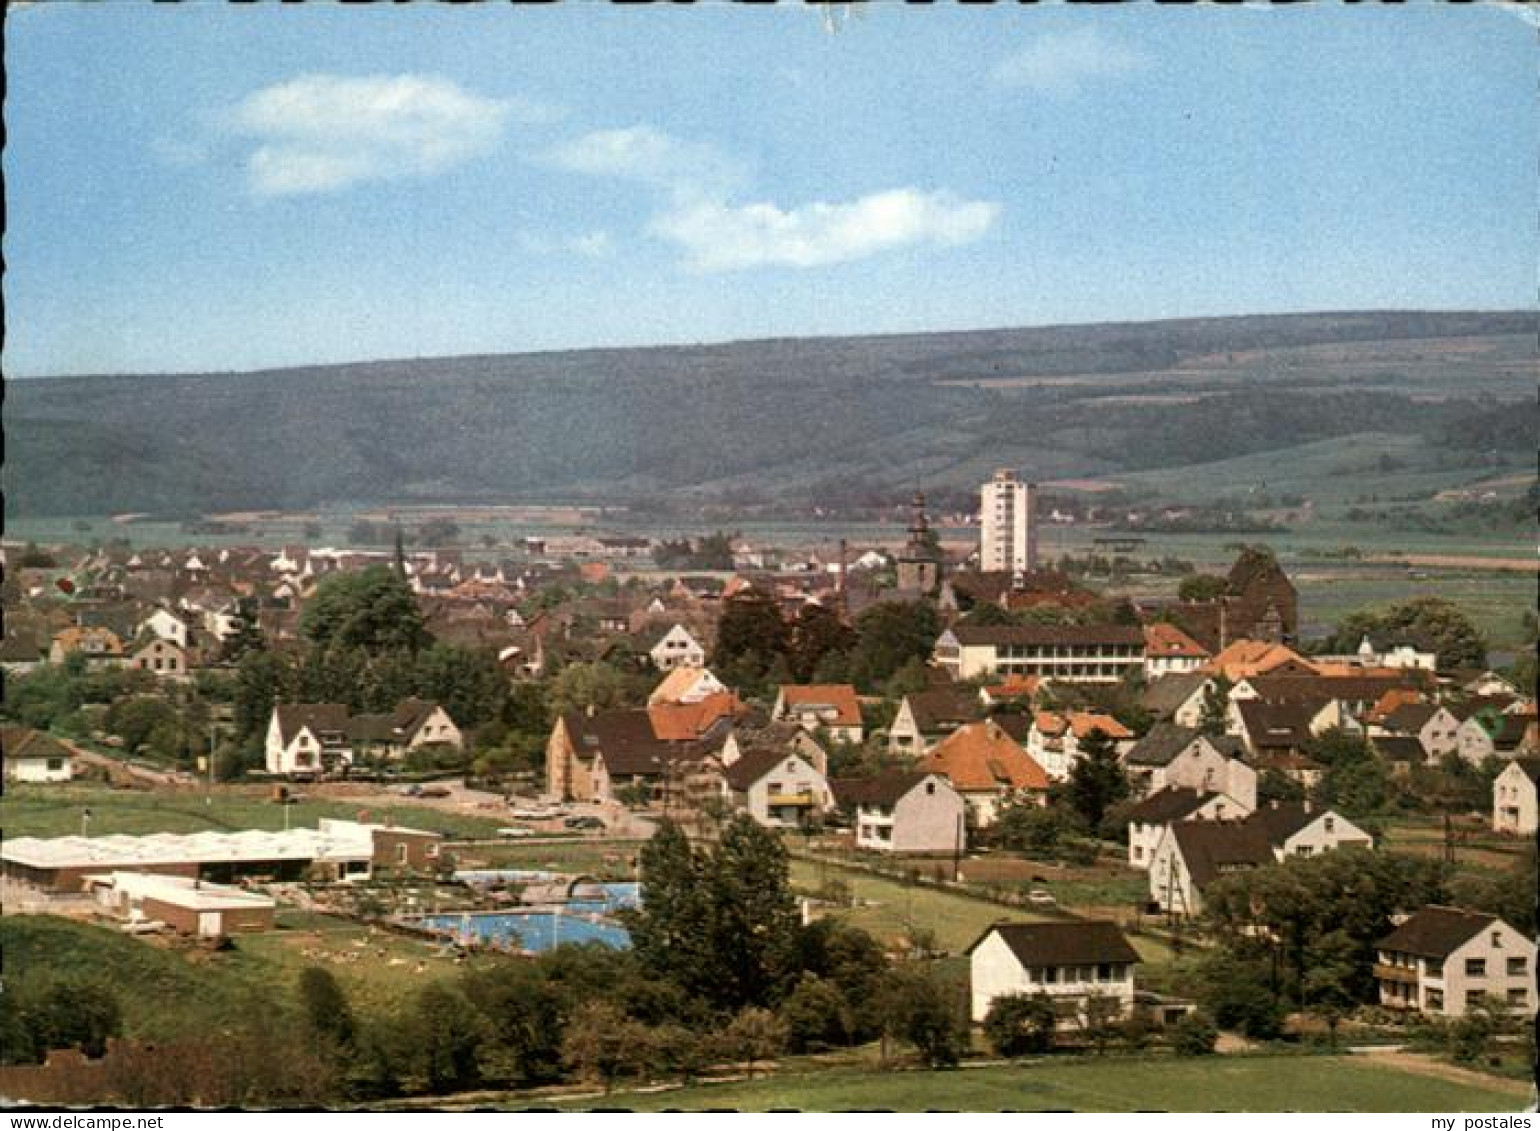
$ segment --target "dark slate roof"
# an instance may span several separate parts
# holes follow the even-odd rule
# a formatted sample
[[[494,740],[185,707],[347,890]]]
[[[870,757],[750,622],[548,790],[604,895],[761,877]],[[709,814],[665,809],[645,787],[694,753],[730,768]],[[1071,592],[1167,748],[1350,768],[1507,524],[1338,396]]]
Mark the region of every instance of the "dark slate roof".
[[[1383,721],[1383,727],[1396,735],[1417,735],[1439,709],[1438,705],[1427,703],[1411,703],[1399,706],[1386,715]]]
[[[1201,731],[1195,728],[1166,723],[1158,723],[1129,750],[1125,760],[1128,764],[1143,766],[1166,766],[1183,751],[1201,736]]]
[[[981,705],[977,698],[964,690],[951,687],[940,687],[910,694],[906,698],[917,726],[922,733],[935,733],[950,726],[978,720],[982,714]]]
[[[1025,744],[1034,724],[1034,715],[1011,712],[999,712],[988,716],[995,724],[1016,742]]]
[[[1140,957],[1114,922],[1083,921],[1033,923],[1002,922],[992,925],[964,952],[970,954],[992,933],[998,933],[1022,966],[1032,968],[1109,963],[1138,963]]]
[[[1142,696],[1143,705],[1157,715],[1169,715],[1182,705],[1189,697],[1210,678],[1196,672],[1165,676],[1155,680],[1147,686]]]
[[[1389,735],[1370,738],[1372,745],[1387,761],[1418,764],[1425,763],[1428,759],[1428,753],[1420,739],[1414,735]]]
[[[1131,645],[1142,651],[1145,644],[1142,627],[1119,625],[1025,625],[1021,626],[956,626],[950,630],[959,643],[972,646],[1005,645]]]
[[[1414,913],[1389,934],[1376,943],[1377,948],[1387,951],[1441,959],[1446,957],[1480,931],[1499,921],[1495,916],[1444,906],[1428,905]]]
[[[1178,787],[1166,787],[1145,798],[1128,812],[1128,821],[1146,824],[1164,824],[1186,818],[1217,794],[1211,791],[1203,793],[1190,789]]]
[[[1256,700],[1241,700],[1238,705],[1242,720],[1253,746],[1260,750],[1296,747],[1310,740],[1309,722],[1313,711],[1312,706],[1300,702],[1273,703]]]
[[[1276,860],[1271,845],[1263,829],[1255,823],[1199,820],[1174,822],[1170,827],[1182,856],[1195,884],[1201,889],[1225,873],[1271,864]]]
[[[931,774],[920,772],[889,770],[874,777],[861,779],[835,779],[830,781],[830,787],[840,807],[867,805],[891,806]]]
[[[602,754],[606,768],[612,776],[641,776],[664,773],[670,758],[679,757],[673,744],[656,739],[647,709],[622,709],[597,712],[591,716],[581,711],[570,712],[563,716],[573,746],[579,757],[589,761]]]
[[[758,748],[746,752],[723,772],[728,785],[735,791],[744,792],[790,757],[797,756],[782,749]]]
[[[1411,669],[1406,669],[1403,673],[1394,675],[1322,676],[1299,674],[1262,675],[1252,677],[1247,680],[1263,699],[1274,702],[1290,702],[1332,700],[1373,703],[1388,691],[1396,688],[1421,686],[1424,680]]]
[[[1330,814],[1341,820],[1347,820],[1334,810],[1312,806],[1307,803],[1283,802],[1262,807],[1247,817],[1243,823],[1254,825],[1262,830],[1272,845],[1280,846],[1289,838],[1323,815]]]
[[[52,736],[28,727],[6,726],[0,729],[0,748],[6,761],[41,758],[62,758],[67,760],[71,758],[71,752]]]
[[[349,730],[350,709],[347,705],[335,703],[312,703],[308,704],[280,704],[275,707],[281,739],[287,744],[302,728],[308,727],[318,738],[324,733],[346,734]]]

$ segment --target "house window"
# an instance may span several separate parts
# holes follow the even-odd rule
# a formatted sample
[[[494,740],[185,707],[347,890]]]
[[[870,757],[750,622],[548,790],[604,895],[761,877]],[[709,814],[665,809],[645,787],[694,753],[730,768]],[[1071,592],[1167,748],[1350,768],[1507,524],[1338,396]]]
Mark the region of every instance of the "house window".
[[[1098,981],[1109,981],[1113,979],[1113,966],[1109,963],[1103,963],[1098,965],[1096,972],[1096,977]]]
[[[404,843],[398,843],[395,847],[395,855],[397,864],[406,864],[408,856],[408,846]]]
[[[1467,989],[1466,998],[1468,1005],[1473,1005],[1484,1000],[1486,995],[1484,989],[1477,988]]]
[[[1509,957],[1507,961],[1506,971],[1509,976],[1522,976],[1526,974],[1527,970],[1527,960],[1523,957]]]
[[[1434,989],[1430,989],[1426,991],[1426,1008],[1435,1010],[1442,1009],[1443,1005],[1443,995],[1442,991]]]
[[[1527,1005],[1528,999],[1528,988],[1520,987],[1509,988],[1507,995],[1507,1001],[1512,1006],[1522,1006]]]
[[[437,843],[431,843],[426,850],[426,855],[431,859],[435,859],[439,857],[441,846]]]
[[[1500,931],[1493,931],[1490,936],[1491,940],[1490,944],[1492,948],[1501,948],[1502,944]]]
[[[1484,977],[1486,973],[1486,964],[1484,959],[1476,958],[1468,958],[1465,963],[1465,972],[1467,976],[1474,977]]]
[[[63,759],[59,757],[55,757],[47,759],[47,770],[50,772],[58,772],[62,770],[64,765]]]
[[[1327,833],[1332,833],[1336,830],[1334,829],[1335,822],[1333,817],[1327,816],[1324,820],[1324,828]]]
[[[1059,969],[1054,967],[1044,968],[1042,981],[1046,984],[1056,984],[1058,981]]]

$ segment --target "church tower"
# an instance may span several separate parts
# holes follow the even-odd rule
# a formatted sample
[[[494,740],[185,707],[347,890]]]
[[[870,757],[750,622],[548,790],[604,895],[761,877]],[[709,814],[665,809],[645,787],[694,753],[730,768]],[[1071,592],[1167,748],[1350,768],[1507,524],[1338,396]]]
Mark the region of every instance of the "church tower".
[[[925,495],[917,490],[911,504],[912,514],[908,529],[908,540],[897,560],[897,588],[902,591],[916,591],[925,596],[935,596],[940,588],[943,558],[937,539],[929,527],[925,509]]]

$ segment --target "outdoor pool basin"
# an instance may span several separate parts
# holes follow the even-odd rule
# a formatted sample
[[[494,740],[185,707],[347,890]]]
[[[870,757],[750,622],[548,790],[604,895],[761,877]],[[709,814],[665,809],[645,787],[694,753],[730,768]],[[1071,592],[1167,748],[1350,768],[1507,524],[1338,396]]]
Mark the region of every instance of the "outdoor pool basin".
[[[597,919],[591,912],[519,911],[490,913],[455,913],[426,916],[416,922],[421,928],[468,945],[480,945],[542,953],[565,943],[599,942],[617,949],[629,948],[629,934],[619,925]]]

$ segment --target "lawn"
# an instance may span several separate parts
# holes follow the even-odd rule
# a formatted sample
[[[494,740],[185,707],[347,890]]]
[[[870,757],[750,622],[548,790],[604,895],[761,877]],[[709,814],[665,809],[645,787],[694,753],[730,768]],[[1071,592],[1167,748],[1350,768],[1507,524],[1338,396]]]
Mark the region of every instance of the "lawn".
[[[285,826],[285,809],[249,787],[217,786],[210,798],[201,791],[152,791],[120,790],[98,785],[69,784],[44,786],[8,785],[0,801],[0,827],[10,839],[23,836],[49,837],[82,834],[82,815],[89,810],[88,835],[170,833],[251,829],[282,830]],[[423,806],[381,806],[366,802],[303,800],[288,807],[289,827],[314,827],[321,817],[388,822],[454,836],[492,836],[500,824],[498,820],[443,812]]]
[[[1421,1076],[1343,1056],[1240,1056],[1185,1060],[1168,1058],[1047,1060],[1030,1064],[949,1071],[834,1071],[812,1074],[783,1074],[755,1080],[646,1093],[618,1093],[600,1100],[591,1098],[572,1107],[649,1111],[726,1109],[752,1111],[796,1109],[814,1111],[1220,1111],[1508,1112],[1520,1110],[1526,1101],[1522,1095]]]
[[[636,878],[636,858],[643,845],[635,841],[574,841],[566,843],[480,845],[457,850],[457,856],[463,867],[521,869],[590,874],[604,879],[627,880]]]

